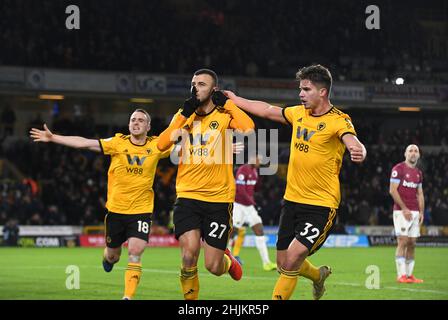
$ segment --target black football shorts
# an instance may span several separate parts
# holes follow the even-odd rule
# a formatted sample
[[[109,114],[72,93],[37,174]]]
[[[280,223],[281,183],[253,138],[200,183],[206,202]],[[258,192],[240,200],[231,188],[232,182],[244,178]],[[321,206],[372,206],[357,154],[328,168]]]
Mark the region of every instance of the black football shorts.
[[[289,246],[294,237],[302,244],[308,248],[310,256],[314,253],[322,246],[329,235],[334,224],[335,218],[337,214],[337,209],[333,208],[297,203],[285,200],[284,201],[280,217],[277,245],[277,250],[286,250]]]
[[[226,249],[229,238],[232,231],[232,221],[233,203],[218,202],[207,202],[193,199],[183,198],[178,198],[175,203],[173,217],[175,229],[175,236],[177,240],[184,233],[191,230],[198,229],[201,231],[201,236],[204,241],[211,246],[222,250]]]
[[[135,237],[147,241],[149,240],[149,236],[151,224],[151,214],[147,213],[143,214],[121,214],[110,212],[108,212],[104,218],[105,228],[106,246],[112,248],[120,247],[123,243],[131,237]]]

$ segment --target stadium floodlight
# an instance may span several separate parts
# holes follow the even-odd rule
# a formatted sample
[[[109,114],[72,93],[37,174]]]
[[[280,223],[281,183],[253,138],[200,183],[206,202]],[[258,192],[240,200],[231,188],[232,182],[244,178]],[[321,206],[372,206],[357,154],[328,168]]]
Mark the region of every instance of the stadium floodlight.
[[[403,85],[404,83],[404,78],[400,77],[397,77],[394,82],[396,85]]]

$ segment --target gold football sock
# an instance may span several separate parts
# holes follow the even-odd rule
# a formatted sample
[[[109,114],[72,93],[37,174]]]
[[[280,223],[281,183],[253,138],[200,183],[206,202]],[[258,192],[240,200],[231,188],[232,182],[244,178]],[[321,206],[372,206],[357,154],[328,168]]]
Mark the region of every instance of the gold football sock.
[[[305,259],[302,264],[298,271],[300,276],[303,276],[313,281],[314,282],[319,281],[320,277],[320,273],[319,268],[317,268],[307,259]]]
[[[273,300],[289,300],[289,299],[293,293],[297,283],[299,272],[297,271],[288,271],[281,268],[279,269],[280,275],[274,289],[272,297]]]
[[[233,256],[239,256],[240,251],[243,244],[246,230],[244,227],[238,229],[237,239],[235,241],[233,249]]]
[[[228,272],[231,266],[232,262],[230,258],[229,256],[228,258],[228,256],[224,254],[223,259],[223,261],[224,269],[222,274],[224,274]]]
[[[132,299],[134,296],[141,277],[142,271],[142,264],[140,263],[128,263],[125,274],[125,288],[124,297],[127,298]]]
[[[181,268],[181,273],[180,278],[181,286],[185,300],[198,300],[199,290],[199,281],[198,277],[197,266],[193,266],[195,267],[187,268]]]

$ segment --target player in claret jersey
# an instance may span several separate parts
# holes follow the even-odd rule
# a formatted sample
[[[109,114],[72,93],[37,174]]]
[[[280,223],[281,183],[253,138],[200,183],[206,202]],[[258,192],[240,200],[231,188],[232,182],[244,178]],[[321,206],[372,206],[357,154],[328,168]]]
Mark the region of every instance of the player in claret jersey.
[[[414,277],[413,272],[415,262],[414,258],[416,241],[420,234],[420,227],[424,218],[424,197],[422,184],[423,176],[421,170],[416,167],[420,154],[418,146],[411,144],[406,149],[405,154],[405,161],[398,164],[393,167],[390,179],[390,193],[394,201],[393,214],[394,227],[397,238],[396,263],[398,279],[396,280],[401,283],[421,283],[424,281]]]
[[[277,268],[276,264],[270,261],[268,251],[264,234],[262,220],[255,207],[254,193],[260,182],[257,169],[260,167],[260,156],[256,155],[249,158],[249,164],[246,164],[239,167],[236,173],[236,194],[233,213],[233,226],[238,235],[234,243],[233,249],[233,253],[236,259],[241,262],[239,258],[239,254],[244,238],[245,227],[243,226],[246,224],[251,227],[255,235],[255,244],[262,260],[262,266],[265,271],[275,270]]]

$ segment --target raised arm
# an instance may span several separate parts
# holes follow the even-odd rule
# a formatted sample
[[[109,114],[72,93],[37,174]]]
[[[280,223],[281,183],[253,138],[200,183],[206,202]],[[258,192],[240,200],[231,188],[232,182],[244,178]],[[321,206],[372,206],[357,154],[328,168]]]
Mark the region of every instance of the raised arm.
[[[34,142],[51,142],[62,145],[74,148],[81,149],[86,149],[97,152],[101,152],[101,149],[99,141],[94,139],[88,139],[83,137],[77,136],[66,136],[54,134],[49,130],[46,124],[44,124],[44,130],[40,130],[33,127],[30,131],[30,136]]]
[[[288,123],[284,117],[282,113],[282,108],[277,106],[273,106],[265,102],[261,101],[250,100],[240,97],[236,95],[231,91],[224,90],[224,94],[236,104],[239,108],[256,116],[285,124]]]
[[[180,114],[172,120],[170,124],[159,136],[159,140],[157,144],[157,148],[162,152],[167,150],[175,143],[176,139],[173,139],[174,136],[178,137],[181,129],[186,122],[188,118],[181,114]]]
[[[227,111],[231,115],[230,127],[235,130],[240,131],[247,134],[253,131],[255,127],[253,120],[243,111],[236,106],[234,102],[230,99],[222,92],[222,91],[218,90],[213,92],[212,97],[212,101],[214,105]]]
[[[234,102],[229,99],[228,101],[225,105],[226,110],[231,114],[232,118],[230,125],[231,128],[242,132],[247,134],[253,131],[255,127],[255,125],[252,119],[243,111],[237,107],[234,103]]]
[[[170,124],[159,136],[159,140],[157,144],[157,148],[162,152],[168,150],[174,143],[178,139],[174,139],[174,137],[178,137],[181,133],[181,129],[184,125],[189,117],[193,114],[195,110],[199,105],[199,101],[196,96],[195,89],[193,89],[192,96],[185,101],[182,110],[180,114],[175,115]]]

